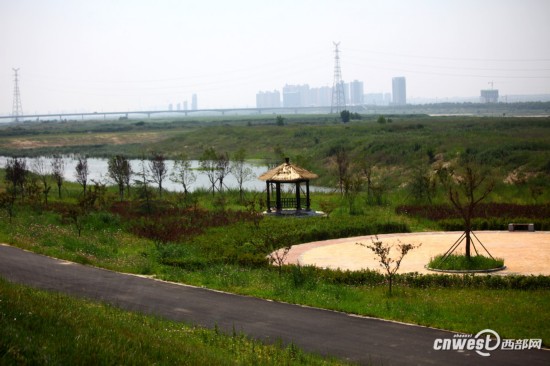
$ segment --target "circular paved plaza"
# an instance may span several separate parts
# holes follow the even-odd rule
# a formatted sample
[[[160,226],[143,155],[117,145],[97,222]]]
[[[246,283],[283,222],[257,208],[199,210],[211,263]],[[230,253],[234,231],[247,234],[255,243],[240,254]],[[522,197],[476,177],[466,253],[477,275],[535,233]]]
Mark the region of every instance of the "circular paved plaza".
[[[494,274],[550,275],[550,232],[475,231],[475,235],[495,258],[503,258],[506,269]],[[339,268],[344,270],[377,269],[381,267],[374,257],[374,253],[368,248],[355,244],[360,243],[371,244],[374,236],[363,236],[359,237],[346,238],[308,243],[292,246],[286,261],[289,264],[311,265],[334,269]],[[435,273],[424,268],[432,257],[446,252],[460,236],[463,232],[422,232],[416,233],[382,234],[377,236],[383,243],[394,244],[403,243],[422,244],[420,247],[409,252],[402,261],[399,273],[413,272],[426,273]],[[476,246],[480,254],[487,255],[481,246],[475,241]],[[464,253],[464,241],[455,252]],[[390,256],[398,254],[396,249],[392,249]],[[472,247],[472,254],[475,254]]]

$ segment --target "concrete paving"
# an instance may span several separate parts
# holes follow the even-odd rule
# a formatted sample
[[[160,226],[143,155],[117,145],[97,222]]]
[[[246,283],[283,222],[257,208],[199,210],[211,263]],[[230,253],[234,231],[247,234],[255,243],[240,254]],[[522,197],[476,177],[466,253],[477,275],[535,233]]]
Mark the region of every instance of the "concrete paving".
[[[475,234],[491,254],[496,258],[504,258],[506,269],[492,274],[550,275],[550,232],[524,232],[492,231],[480,231]],[[298,263],[302,265],[313,265],[325,268],[339,268],[345,270],[378,269],[379,265],[370,249],[356,243],[371,244],[375,236],[362,236],[358,237],[314,242],[292,246],[287,259],[287,263]],[[425,266],[432,257],[446,252],[460,236],[463,232],[436,232],[424,233],[387,234],[378,235],[378,239],[389,244],[407,243],[422,244],[419,248],[410,251],[402,261],[399,273],[413,272],[426,273],[435,273],[426,269]],[[475,241],[476,246],[480,254],[487,255],[482,246]],[[461,244],[455,253],[464,253],[464,244]]]

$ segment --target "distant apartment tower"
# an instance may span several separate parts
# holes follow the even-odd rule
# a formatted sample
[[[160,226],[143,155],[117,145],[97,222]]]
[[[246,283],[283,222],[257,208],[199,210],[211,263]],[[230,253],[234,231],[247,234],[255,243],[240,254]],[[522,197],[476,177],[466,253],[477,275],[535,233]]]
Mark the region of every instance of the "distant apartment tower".
[[[302,85],[288,85],[288,84],[283,87],[283,106],[287,108],[290,107],[303,107],[308,105],[309,99],[309,85],[306,84]]]
[[[362,105],[363,103],[364,92],[363,87],[363,82],[357,80],[353,80],[349,85],[350,104],[353,105]]]
[[[364,103],[368,105],[384,105],[384,94],[382,93],[368,93],[364,95]]]
[[[489,89],[487,90],[481,90],[481,93],[480,98],[482,103],[498,103],[499,97],[499,93],[498,89]]]
[[[191,109],[194,110],[198,110],[198,103],[197,94],[193,94],[192,96]]]
[[[332,92],[332,88],[327,86],[322,87],[318,87],[309,89],[307,106],[312,106],[316,107],[321,106],[330,106],[331,104]]]
[[[261,91],[256,94],[256,108],[281,108],[281,101],[280,92],[276,90],[272,91]]]
[[[393,78],[392,79],[392,91],[393,99],[392,104],[395,105],[406,105],[406,81],[405,77],[395,77]]]

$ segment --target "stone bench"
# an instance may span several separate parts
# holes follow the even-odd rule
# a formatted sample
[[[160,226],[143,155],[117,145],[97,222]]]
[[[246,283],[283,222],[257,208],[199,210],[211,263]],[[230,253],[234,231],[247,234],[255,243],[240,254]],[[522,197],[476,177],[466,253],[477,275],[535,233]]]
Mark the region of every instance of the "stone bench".
[[[515,231],[526,231],[533,232],[535,231],[533,223],[509,223],[508,228],[508,229],[510,232]]]

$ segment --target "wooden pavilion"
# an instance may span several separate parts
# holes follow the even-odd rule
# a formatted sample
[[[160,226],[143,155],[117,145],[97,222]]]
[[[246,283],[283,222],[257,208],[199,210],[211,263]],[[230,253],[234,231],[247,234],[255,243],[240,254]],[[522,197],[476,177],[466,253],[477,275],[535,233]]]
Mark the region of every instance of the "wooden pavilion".
[[[305,211],[310,211],[310,199],[309,180],[319,178],[316,174],[290,163],[289,158],[285,158],[285,163],[282,164],[266,172],[259,177],[260,180],[266,181],[267,193],[267,213],[272,213],[272,185],[275,184],[275,209],[278,214],[282,213],[283,209],[288,209],[295,210],[297,214],[302,210],[302,205],[305,204]],[[283,198],[281,194],[281,184],[295,184],[295,197]],[[301,195],[301,184],[305,182],[306,192],[305,203]]]

